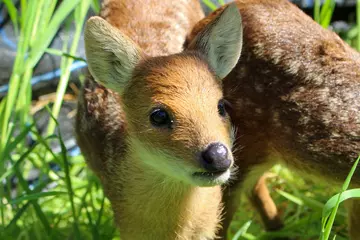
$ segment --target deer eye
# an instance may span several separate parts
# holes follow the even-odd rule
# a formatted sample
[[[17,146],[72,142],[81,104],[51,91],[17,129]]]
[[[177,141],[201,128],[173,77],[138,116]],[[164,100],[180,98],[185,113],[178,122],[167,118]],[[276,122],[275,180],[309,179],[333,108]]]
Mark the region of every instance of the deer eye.
[[[173,121],[170,116],[168,112],[166,110],[159,108],[157,108],[153,110],[150,115],[150,122],[151,122],[153,126],[160,127],[164,127],[171,128]]]
[[[227,114],[225,107],[225,102],[222,98],[220,101],[219,99],[218,106],[218,112],[220,116],[225,117]]]

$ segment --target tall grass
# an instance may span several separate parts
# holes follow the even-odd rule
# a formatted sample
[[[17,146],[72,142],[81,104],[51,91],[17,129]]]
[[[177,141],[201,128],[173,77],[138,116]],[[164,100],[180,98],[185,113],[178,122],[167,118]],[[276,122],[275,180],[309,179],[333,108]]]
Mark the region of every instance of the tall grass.
[[[314,5],[314,20],[319,23],[319,24],[325,28],[328,28],[331,22],[331,20],[333,13],[334,12],[336,3],[335,0],[325,0],[322,7],[320,7],[320,0],[315,0]]]
[[[57,120],[69,79],[71,65],[76,57],[76,53],[86,15],[90,7],[98,11],[100,7],[98,0],[21,0],[19,11],[11,0],[3,0],[9,14],[19,41],[8,94],[0,103],[0,239],[119,239],[119,234],[114,227],[109,201],[104,197],[99,180],[89,172],[82,156],[71,157],[67,154]],[[297,176],[281,166],[275,166],[272,171],[274,175],[271,182],[272,189],[277,189],[273,195],[278,203],[287,205],[285,213],[286,227],[277,233],[264,233],[256,215],[245,201],[242,206],[242,211],[237,214],[230,233],[234,239],[265,239],[282,236],[291,237],[305,237],[301,239],[328,239],[332,231],[337,233],[337,239],[346,239],[346,231],[344,223],[345,213],[340,203],[346,199],[359,196],[359,190],[347,190],[352,171],[340,192],[329,200],[325,185],[300,180]],[[30,82],[35,67],[45,52],[57,55],[61,60],[61,75],[54,104],[48,111],[51,116],[46,134],[42,135],[36,130],[34,120],[30,113],[32,97]],[[316,6],[314,12],[315,19],[324,27],[328,27],[335,8],[335,1],[328,0],[320,7],[320,0],[315,0]],[[75,24],[75,35],[64,40],[62,50],[50,49],[50,43],[63,23]],[[358,0],[357,8],[358,24],[349,32],[347,41],[360,50],[360,0]],[[40,181],[33,183],[26,180],[35,167],[39,171]],[[62,150],[58,153],[53,151],[49,144],[54,141],[58,142]],[[26,145],[25,140],[30,134],[36,141],[32,146]],[[215,9],[216,5],[207,0],[202,0],[208,7]],[[52,167],[58,166],[57,171]],[[352,41],[356,38],[356,44]],[[15,181],[16,187],[12,186]]]
[[[0,190],[0,197],[1,201],[0,236],[4,239],[20,238],[34,239],[58,239],[71,236],[76,239],[83,239],[90,231],[99,236],[103,235],[93,227],[92,231],[84,230],[84,223],[94,218],[94,213],[104,205],[104,198],[96,179],[87,176],[85,172],[85,165],[81,156],[69,159],[59,131],[55,133],[56,121],[68,83],[73,58],[69,57],[76,52],[86,15],[91,4],[98,10],[99,6],[96,1],[84,0],[65,0],[61,1],[51,0],[21,0],[21,10],[18,11],[13,2],[8,0],[4,0],[16,33],[18,33],[18,44],[16,57],[10,81],[8,95],[0,102],[0,179],[3,184]],[[40,135],[36,129],[30,112],[32,96],[30,81],[33,74],[33,70],[45,52],[51,51],[48,47],[61,26],[65,22],[75,22],[75,32],[72,42],[64,42],[63,54],[61,58],[61,75],[54,106],[50,111],[53,117],[48,126],[46,137]],[[30,185],[26,178],[34,167],[40,171],[40,181],[34,185]],[[49,146],[50,141],[59,141],[61,148],[61,153],[54,153]],[[25,144],[25,139],[30,133],[37,143],[28,149]],[[56,164],[60,166],[61,171],[55,171],[51,168],[51,164]],[[86,220],[80,216],[86,207],[88,214],[84,215]],[[17,184],[15,189],[11,186],[15,177]],[[94,223],[100,226],[100,216]],[[112,235],[114,231],[110,229],[106,234]],[[87,223],[85,227],[91,227]]]
[[[360,50],[360,0],[357,0],[356,10],[357,22],[357,41],[356,48],[359,52]]]

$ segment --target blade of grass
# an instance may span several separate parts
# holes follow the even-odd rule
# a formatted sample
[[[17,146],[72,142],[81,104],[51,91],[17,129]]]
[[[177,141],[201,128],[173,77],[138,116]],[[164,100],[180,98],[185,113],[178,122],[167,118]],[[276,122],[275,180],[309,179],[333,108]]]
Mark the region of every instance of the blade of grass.
[[[49,139],[49,140],[54,139],[58,139],[58,136],[54,135],[50,135],[48,137],[44,138],[36,131],[33,131],[35,132],[31,132],[36,136],[36,140],[40,142],[41,143],[43,148],[51,155],[53,161],[54,159],[55,161],[55,162],[62,165],[62,162],[60,160],[51,149],[49,145],[46,141]],[[43,150],[44,149],[40,150],[43,151]],[[46,161],[46,159],[43,160]],[[51,138],[49,137],[51,136]],[[44,153],[43,155],[45,155]]]
[[[24,126],[28,122],[31,103],[32,95],[30,80],[32,76],[33,72],[33,68],[29,66],[28,60],[26,61],[25,68],[21,71],[23,71],[22,82],[20,86],[19,91],[18,99],[16,105],[16,111],[19,113],[20,127]],[[31,50],[36,42],[38,38],[39,21],[40,21],[43,10],[44,4],[44,0],[40,0],[36,1],[30,1],[27,10],[31,12],[29,13],[31,21],[26,24],[30,24],[26,28],[25,40],[27,47]]]
[[[333,209],[330,216],[327,219],[327,217],[323,215],[323,219],[322,220],[323,226],[321,234],[321,239],[326,240],[328,240],[330,236],[331,230],[335,219],[336,213],[340,204],[342,195],[348,188],[350,184],[351,179],[357,167],[360,160],[360,155],[359,155],[352,168],[343,185],[341,191],[338,195],[336,204]],[[324,228],[325,225],[325,230]]]
[[[258,240],[273,239],[280,239],[284,238],[297,239],[301,239],[304,237],[303,234],[294,232],[292,231],[279,231],[277,232],[268,232],[264,233],[258,238],[257,238]]]
[[[213,11],[217,9],[217,7],[214,3],[209,0],[202,0],[203,3]]]
[[[89,222],[89,226],[90,224],[93,239],[99,239],[100,237],[98,229],[93,223],[92,218],[88,209],[88,207],[85,203],[85,208],[87,217]]]
[[[47,53],[59,56],[62,56],[73,59],[74,60],[83,61],[81,62],[85,62],[87,61],[83,58],[79,57],[69,54],[57,49],[48,48],[46,51]]]
[[[293,195],[278,189],[275,191],[277,192],[282,196],[298,205],[302,206],[304,204],[302,199],[299,198]]]
[[[303,217],[300,219],[296,221],[291,222],[287,221],[286,224],[282,230],[287,231],[292,231],[300,229],[300,228],[305,226],[306,224],[310,222],[311,219],[315,219],[318,220],[321,216],[321,212],[315,212],[315,213],[309,216]]]
[[[357,27],[357,43],[356,48],[359,52],[360,50],[360,0],[357,0],[356,7],[356,11]]]
[[[69,163],[67,157],[67,151],[65,146],[63,142],[61,137],[60,137],[59,138],[60,143],[61,147],[61,150],[64,162],[64,169],[65,175],[66,185],[68,189],[68,193],[70,201],[74,219],[74,225],[75,235],[77,239],[81,239],[78,224],[78,218],[76,214],[76,211],[74,201],[74,192],[72,188],[72,185],[70,175],[70,170]],[[60,136],[60,130],[59,131],[59,136]]]
[[[320,13],[320,25],[327,29],[330,24],[333,13],[334,12],[336,3],[335,0],[325,0],[325,1]]]
[[[16,8],[14,4],[11,0],[3,0],[5,5],[6,5],[8,12],[9,15],[13,25],[15,33],[17,34],[19,33],[18,18],[18,13]]]
[[[6,229],[8,229],[12,227],[21,217],[30,205],[30,202],[28,202],[22,206],[16,213],[15,215],[10,222],[5,228]]]
[[[101,219],[101,218],[103,214],[105,200],[105,196],[103,196],[101,204],[101,207],[99,212],[98,217],[96,221],[96,228],[99,228],[100,227]]]
[[[3,111],[0,115],[2,126],[1,124],[0,141],[0,159],[3,159],[2,155],[7,142],[7,138],[9,130],[9,123],[12,116],[15,117],[11,120],[16,121],[17,116],[14,112],[14,106],[16,106],[15,113],[21,113],[20,120],[25,124],[31,99],[31,90],[29,86],[30,78],[32,74],[32,70],[52,40],[63,21],[77,5],[80,0],[63,0],[52,18],[48,26],[42,35],[36,37],[37,41],[33,43],[30,54],[27,54],[30,44],[31,35],[36,14],[44,13],[43,9],[37,8],[39,1],[30,1],[29,4],[25,0],[21,0],[22,15],[21,28],[17,53],[13,69],[13,73],[10,79],[10,84],[8,93]],[[5,166],[3,160],[0,164],[0,176],[4,173]],[[22,84],[20,86],[20,80],[22,80]],[[22,94],[18,95],[20,91]]]
[[[335,206],[336,206],[338,199],[340,199],[340,203],[348,199],[353,198],[360,198],[360,189],[350,189],[352,190],[347,190],[341,193],[341,195],[339,198],[340,193],[337,194],[330,198],[324,206],[323,211],[323,216],[327,219],[330,215]]]
[[[3,150],[6,143],[5,135],[7,137],[8,127],[9,121],[15,105],[19,106],[23,101],[24,96],[20,96],[20,99],[17,99],[20,88],[20,81],[24,72],[24,69],[26,69],[25,59],[27,50],[28,50],[30,41],[29,41],[33,23],[36,11],[36,1],[31,2],[29,7],[26,2],[22,1],[21,3],[22,9],[21,13],[22,17],[19,41],[18,47],[12,74],[9,83],[9,88],[8,95],[6,101],[6,105],[4,111],[1,115],[3,118],[1,129],[0,152],[1,155]],[[19,108],[15,109],[19,111]]]
[[[56,7],[58,1],[53,0],[51,1],[46,1],[47,5],[45,6],[46,12],[42,15],[41,26],[42,31],[40,31],[40,34],[44,34],[45,29],[46,29],[50,22]]]
[[[314,20],[318,23],[320,24],[321,19],[320,18],[320,0],[315,0],[314,3]]]
[[[50,192],[43,192],[31,194],[27,194],[15,199],[9,202],[11,203],[8,204],[16,204],[24,201],[31,200],[36,200],[40,198],[51,196],[57,196],[65,194],[67,194],[67,192],[56,191],[52,191]]]
[[[4,155],[8,153],[4,151],[7,146],[9,140],[11,136],[10,133],[12,133],[14,124],[10,120],[14,121],[11,117],[16,117],[16,110],[20,110],[15,108],[15,115],[14,112],[14,106],[17,106],[19,102],[22,103],[24,102],[24,96],[18,97],[20,86],[20,81],[22,77],[23,69],[25,58],[25,54],[29,46],[29,37],[31,33],[32,25],[34,18],[35,11],[33,9],[37,1],[32,1],[32,7],[28,7],[27,3],[23,0],[21,3],[22,9],[22,16],[21,27],[18,46],[15,61],[13,68],[13,72],[10,79],[9,86],[9,91],[6,98],[2,111],[0,115],[1,120],[0,141],[0,175],[3,175],[5,171],[5,166]],[[1,216],[2,224],[5,224],[3,211],[3,207],[1,207]],[[2,199],[4,195],[4,190],[5,189],[1,188],[0,193],[0,199]],[[20,126],[21,128],[24,126]]]
[[[46,144],[47,149],[50,151],[49,147],[46,143],[47,140],[56,139],[58,138],[54,135],[51,135],[40,141],[37,142],[32,146],[24,153],[21,156],[15,163],[12,167],[7,170],[0,178],[0,182],[4,180],[7,177],[14,173],[15,173],[15,169],[17,169],[22,162],[34,151],[37,146],[41,145]],[[53,154],[52,151],[51,153]],[[54,154],[55,157],[57,158]],[[56,175],[58,176],[57,173]]]
[[[22,12],[26,12],[27,6],[27,2],[29,1],[25,0],[21,0],[20,3],[21,1],[21,10]],[[26,16],[25,14],[21,14],[21,24],[23,25],[26,21]]]
[[[76,239],[81,239],[78,224],[78,219],[75,207],[74,200],[74,193],[70,176],[70,168],[67,156],[67,150],[61,136],[61,132],[59,127],[58,129],[58,137],[61,149],[61,154],[63,158],[64,164],[65,180],[68,192],[70,202],[72,210],[74,221],[74,228]],[[57,120],[51,113],[47,107],[51,118],[58,127],[59,125]]]
[[[31,67],[35,67],[35,66],[40,59],[43,54],[50,44],[57,32],[64,20],[78,5],[78,4],[83,1],[77,0],[63,0],[55,12],[49,24],[43,34],[33,47],[31,54],[32,57],[30,61],[30,65]]]
[[[24,153],[21,155],[20,159],[16,161],[14,166],[13,167],[8,169],[0,178],[0,182],[1,182],[8,176],[9,176],[14,173],[16,168],[18,167],[20,163],[22,163],[31,152],[35,149],[38,144],[37,142],[35,145],[30,148]]]
[[[100,13],[100,4],[99,0],[93,0],[91,3],[92,8],[97,15]]]
[[[86,204],[86,198],[89,193],[91,190],[93,183],[94,182],[90,181],[84,194],[81,198],[81,206],[79,207],[77,215],[80,216],[81,214],[81,212],[83,208]]]
[[[16,174],[19,179],[20,184],[27,193],[30,193],[30,189],[29,189],[27,184],[24,180],[18,169],[20,165],[27,157],[39,144],[39,142],[37,142],[30,148],[24,153],[21,156],[15,163],[12,167],[7,170],[4,175],[1,176],[1,180],[0,182],[7,176],[12,175],[10,174],[16,173]],[[35,210],[46,229],[49,234],[50,231],[49,225],[48,223],[45,216],[42,212],[40,208],[37,203],[33,201],[32,203],[34,206]],[[49,139],[54,138],[54,136],[49,136],[45,139]],[[37,192],[38,189],[33,190]]]
[[[62,66],[63,70],[59,83],[56,94],[56,99],[52,111],[52,115],[57,119],[61,107],[64,95],[67,87],[70,74],[70,68],[74,60],[70,58],[66,60],[64,66]],[[76,49],[77,51],[78,44],[81,34],[85,20],[86,14],[89,10],[91,1],[89,0],[83,0],[80,5],[76,8],[75,12],[76,28],[71,48],[70,47],[69,55],[75,55]],[[55,129],[55,122],[50,120],[47,130],[47,134],[52,134]]]
[[[320,17],[321,21],[323,20],[327,13],[330,8],[331,4],[331,1],[333,0],[324,0],[322,7],[321,6]]]
[[[251,226],[252,222],[251,220],[250,220],[246,222],[235,234],[232,239],[233,240],[238,240],[242,235],[246,233],[250,226]]]
[[[36,200],[30,200],[30,201],[33,206],[35,210],[36,214],[43,225],[48,236],[52,235],[51,234],[52,229],[51,228],[47,218],[46,217],[40,206],[37,202]],[[16,169],[16,175],[22,188],[25,190],[26,194],[32,194],[32,192],[29,188],[27,183],[24,179],[18,168],[14,168]]]
[[[4,151],[3,155],[2,153],[2,158],[6,158],[10,153],[10,152],[14,150],[19,143],[23,140],[24,140],[27,135],[31,130],[34,126],[36,124],[32,124],[28,126],[17,136],[16,136],[14,140],[6,145]],[[2,161],[4,161],[4,159],[0,159],[0,163]]]

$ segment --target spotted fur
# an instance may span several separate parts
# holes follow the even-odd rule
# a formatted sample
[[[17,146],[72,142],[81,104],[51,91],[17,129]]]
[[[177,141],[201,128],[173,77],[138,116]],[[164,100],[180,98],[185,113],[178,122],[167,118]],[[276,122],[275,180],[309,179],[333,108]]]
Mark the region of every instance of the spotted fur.
[[[251,188],[247,191],[254,204],[260,211],[267,229],[272,230],[280,228],[282,224],[269,194],[255,189],[266,189],[260,187],[252,189],[263,172],[272,165],[279,162],[310,177],[318,177],[332,183],[343,183],[360,152],[360,54],[351,48],[334,33],[324,29],[289,1],[283,0],[238,0],[236,3],[242,15],[244,34],[242,55],[236,67],[224,80],[224,96],[232,105],[230,112],[232,122],[237,129],[235,145],[243,147],[235,155],[238,170],[237,179],[225,193],[224,199],[227,211],[224,224],[226,230],[239,201],[236,193],[238,188]],[[360,214],[358,204],[352,204],[354,210],[350,212],[350,225],[351,239],[360,239],[359,231],[354,228],[360,220]],[[196,38],[197,33],[223,10],[220,8],[195,26],[194,30],[187,40],[188,42]],[[360,171],[356,171],[352,181],[356,187],[360,184]],[[267,210],[268,206],[274,206]]]

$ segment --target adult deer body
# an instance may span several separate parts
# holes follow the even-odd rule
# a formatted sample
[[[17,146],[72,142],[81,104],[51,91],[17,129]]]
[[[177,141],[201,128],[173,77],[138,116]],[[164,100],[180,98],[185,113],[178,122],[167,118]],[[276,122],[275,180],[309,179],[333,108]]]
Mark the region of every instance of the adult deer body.
[[[289,1],[283,0],[240,0],[236,3],[242,15],[244,31],[243,50],[239,63],[224,81],[224,95],[232,106],[229,110],[233,125],[237,128],[236,145],[243,147],[234,155],[238,171],[236,179],[226,191],[224,196],[226,217],[224,221],[224,230],[228,226],[239,202],[239,191],[244,188],[250,189],[248,193],[253,203],[260,212],[268,230],[277,229],[282,225],[276,208],[265,185],[264,178],[258,178],[273,165],[280,162],[309,176],[317,176],[331,183],[343,183],[360,152],[360,55],[340,39],[335,33],[324,29]],[[360,203],[353,201],[349,224],[351,239],[360,239]],[[195,26],[194,30],[188,41],[223,10],[219,9]],[[360,171],[357,170],[352,180],[355,186],[360,186]]]
[[[227,75],[237,62],[241,51],[241,20],[236,6],[231,6],[212,23],[200,36],[190,43],[190,47],[180,54],[174,54],[181,50],[186,34],[195,22],[202,17],[198,1],[137,1],[107,1],[101,15],[105,18],[93,17],[87,23],[85,29],[85,44],[87,60],[91,76],[86,80],[84,88],[80,95],[76,123],[77,140],[88,164],[100,179],[114,211],[116,223],[119,228],[122,239],[214,239],[217,229],[221,211],[221,192],[220,185],[229,179],[233,163],[231,129],[224,107],[220,79]]]

